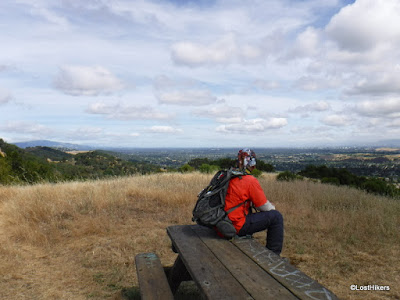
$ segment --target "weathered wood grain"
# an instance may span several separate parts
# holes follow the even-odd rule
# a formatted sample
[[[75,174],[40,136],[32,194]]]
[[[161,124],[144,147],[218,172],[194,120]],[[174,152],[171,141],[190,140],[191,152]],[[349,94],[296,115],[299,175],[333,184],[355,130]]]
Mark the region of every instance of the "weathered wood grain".
[[[179,256],[182,260],[191,276],[196,283],[206,299],[235,299],[242,300],[253,299],[246,290],[235,278],[230,272],[215,256],[192,229],[190,226],[172,226],[167,228],[167,231],[175,248],[179,252]]]
[[[332,292],[305,274],[289,263],[285,261],[280,257],[253,239],[235,239],[231,242],[235,245],[268,273],[299,298],[306,300],[330,300],[339,299]]]
[[[264,300],[265,299],[298,299],[287,289],[257,264],[233,244],[227,240],[222,239],[212,233],[208,228],[196,226],[192,228],[209,248],[223,265],[227,268],[236,279],[247,291],[254,299]]]
[[[159,259],[157,255],[153,253],[142,253],[135,256],[135,260],[138,277],[139,284],[141,297],[142,300],[157,300],[161,299],[170,300],[174,299],[172,292],[169,285],[163,268]]]
[[[291,299],[316,300],[334,300],[338,299],[332,292],[253,239],[245,238],[236,238],[230,241],[221,238],[211,229],[197,225],[177,225],[168,227],[167,231],[171,239],[173,248],[177,251],[179,255],[171,274],[170,283],[176,289],[182,279],[183,275],[188,272],[190,276],[196,283],[206,299]]]

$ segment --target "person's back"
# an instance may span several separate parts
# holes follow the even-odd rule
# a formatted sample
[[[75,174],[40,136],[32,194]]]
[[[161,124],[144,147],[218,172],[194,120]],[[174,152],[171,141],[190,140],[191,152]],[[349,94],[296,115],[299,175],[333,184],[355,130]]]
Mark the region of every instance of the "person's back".
[[[256,232],[268,230],[266,247],[277,254],[281,253],[283,242],[283,218],[279,211],[275,210],[275,206],[268,201],[257,179],[250,175],[233,178],[230,182],[225,201],[225,211],[229,211],[232,208],[246,201],[246,204],[240,206],[228,214],[229,219],[231,220],[239,236],[251,235]],[[252,150],[248,149],[239,150],[238,157],[238,168],[250,174],[256,165],[256,155]],[[250,206],[254,207],[260,212],[250,213]]]

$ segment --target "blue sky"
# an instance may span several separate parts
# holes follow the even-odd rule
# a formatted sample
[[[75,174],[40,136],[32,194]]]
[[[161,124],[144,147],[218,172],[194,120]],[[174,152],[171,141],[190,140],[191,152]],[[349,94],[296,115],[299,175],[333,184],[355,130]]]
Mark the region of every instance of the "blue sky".
[[[400,2],[396,0],[319,1],[315,0],[293,1],[280,0],[246,1],[187,1],[67,0],[63,1],[41,0],[3,0],[0,5],[0,137],[10,143],[40,139],[101,146],[142,147],[229,147],[331,146],[371,143],[383,140],[397,139],[400,135]]]

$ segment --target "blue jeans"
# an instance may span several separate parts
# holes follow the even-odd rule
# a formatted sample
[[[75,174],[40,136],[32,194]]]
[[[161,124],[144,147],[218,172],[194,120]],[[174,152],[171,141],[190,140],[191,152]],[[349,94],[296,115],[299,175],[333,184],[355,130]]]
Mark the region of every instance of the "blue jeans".
[[[269,211],[253,213],[248,215],[247,214],[245,223],[238,233],[239,236],[251,235],[256,232],[267,230],[266,247],[278,255],[281,253],[283,244],[283,230],[284,232],[283,218],[280,212],[276,210],[271,210]]]

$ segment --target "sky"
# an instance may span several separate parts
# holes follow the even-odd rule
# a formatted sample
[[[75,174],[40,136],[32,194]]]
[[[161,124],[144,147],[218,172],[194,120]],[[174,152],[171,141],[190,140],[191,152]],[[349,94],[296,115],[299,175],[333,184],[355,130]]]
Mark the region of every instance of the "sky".
[[[48,140],[86,145],[120,147],[279,147],[340,146],[362,145],[400,138],[400,1],[396,0],[198,0],[85,0],[0,0],[0,138],[10,143],[35,140]]]

